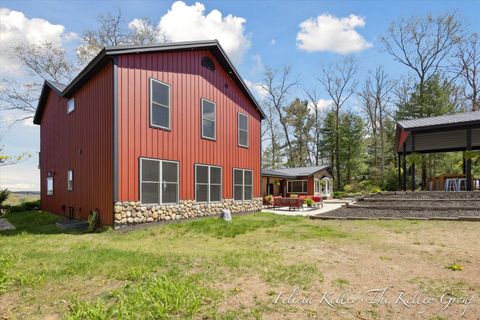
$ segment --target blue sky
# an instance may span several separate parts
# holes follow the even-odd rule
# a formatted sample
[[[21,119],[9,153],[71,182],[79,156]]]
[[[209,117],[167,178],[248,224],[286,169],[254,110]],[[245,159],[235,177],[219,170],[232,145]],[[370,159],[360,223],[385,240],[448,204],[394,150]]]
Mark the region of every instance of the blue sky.
[[[199,1],[204,7],[203,15],[208,15],[213,10],[218,10],[224,19],[229,15],[246,20],[232,27],[241,25],[242,29],[231,30],[224,26],[229,34],[225,35],[226,40],[231,33],[230,53],[235,56],[235,63],[242,76],[251,83],[259,83],[262,79],[262,66],[281,67],[284,63],[293,66],[293,73],[299,77],[303,86],[310,87],[316,85],[314,78],[322,65],[327,65],[348,56],[355,58],[360,66],[358,80],[363,81],[369,69],[373,69],[378,65],[382,65],[393,79],[405,74],[409,71],[385,53],[379,39],[386,31],[390,22],[398,18],[430,13],[435,14],[456,11],[467,25],[467,31],[480,32],[480,22],[477,17],[480,10],[480,2],[476,1],[260,1]],[[117,8],[121,9],[124,18],[127,23],[137,18],[149,17],[156,25],[172,6],[173,1],[9,1],[1,0],[0,8],[21,12],[29,22],[34,18],[42,19],[53,25],[63,25],[61,44],[71,52],[80,42],[79,35],[87,28],[93,28],[96,24],[95,19],[97,15]],[[29,151],[34,155],[31,159],[20,165],[0,168],[0,186],[7,186],[13,189],[39,190],[39,174],[36,154],[39,150],[39,127],[20,122],[10,129],[7,134],[2,134],[1,142],[10,155]],[[339,53],[331,47],[340,46],[341,36],[328,45],[326,49],[316,49],[312,52],[300,49],[296,40],[301,23],[311,18],[314,23],[318,17],[328,15],[334,21],[354,15],[361,23],[351,29],[361,42],[362,49]],[[173,31],[188,23],[183,19],[172,16],[169,26]],[[5,132],[7,121],[1,121],[0,133]],[[186,1],[185,6],[193,6],[196,2]],[[292,94],[302,95],[301,88]],[[17,78],[22,79],[26,76],[19,73]],[[221,25],[217,32],[224,32]],[[27,34],[32,29],[24,29]],[[70,40],[65,40],[71,32]],[[353,45],[353,41],[344,46]],[[9,116],[1,114],[4,119]],[[0,22],[0,36],[2,31]],[[32,23],[33,29],[37,25]],[[6,54],[2,50],[0,55]],[[327,99],[325,93],[322,98]],[[238,43],[232,43],[240,39]]]

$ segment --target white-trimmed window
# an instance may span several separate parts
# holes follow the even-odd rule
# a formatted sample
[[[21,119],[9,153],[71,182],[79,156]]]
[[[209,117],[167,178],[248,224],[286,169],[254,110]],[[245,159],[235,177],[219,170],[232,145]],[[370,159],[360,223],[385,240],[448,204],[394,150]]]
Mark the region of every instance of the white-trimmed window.
[[[73,97],[67,101],[67,114],[68,114],[74,111],[75,109],[75,101]]]
[[[54,183],[53,176],[48,176],[46,180],[47,190],[47,195],[53,195],[54,193]]]
[[[306,180],[291,180],[287,181],[287,189],[288,193],[307,193],[308,189],[308,181]]]
[[[238,145],[244,147],[248,147],[248,119],[247,115],[244,114],[239,112],[238,115]]]
[[[160,204],[177,203],[179,198],[179,163],[175,161],[171,161],[145,158],[140,158],[140,200],[142,204]]]
[[[72,171],[71,169],[67,171],[67,191],[73,191],[73,169]]]
[[[170,98],[170,86],[167,84],[152,78],[150,80],[150,122],[151,126],[166,129],[170,129],[170,105],[171,107]]]
[[[253,192],[253,170],[238,169],[234,169],[233,172],[234,177],[233,182],[233,186],[234,200],[241,200],[239,201],[247,200],[251,200]]]
[[[202,138],[210,139],[215,140],[216,138],[216,106],[214,102],[201,98],[201,108],[202,130]]]
[[[195,167],[195,198],[197,202],[218,202],[222,200],[222,168],[217,166],[201,165],[197,164]]]

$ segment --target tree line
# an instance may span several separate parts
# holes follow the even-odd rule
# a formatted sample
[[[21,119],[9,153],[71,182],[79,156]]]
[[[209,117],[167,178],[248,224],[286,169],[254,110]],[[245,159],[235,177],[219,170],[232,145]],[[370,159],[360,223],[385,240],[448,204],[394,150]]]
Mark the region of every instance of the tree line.
[[[334,176],[336,190],[352,190],[364,188],[394,190],[398,188],[396,163],[397,159],[394,150],[396,121],[468,111],[479,110],[479,87],[480,48],[477,34],[467,32],[456,13],[439,15],[415,16],[393,21],[380,40],[385,50],[405,71],[405,76],[394,78],[380,65],[369,71],[365,79],[359,79],[357,62],[348,56],[333,64],[321,67],[316,74],[313,88],[302,88],[300,81],[293,76],[292,68],[288,66],[278,69],[266,68],[261,88],[266,93],[262,103],[267,115],[262,134],[264,146],[263,167],[272,168],[320,165],[329,164]],[[428,177],[458,169],[462,154],[451,154],[421,155],[419,187],[425,186]],[[320,97],[320,91],[328,96],[328,107]],[[293,90],[303,92],[300,96],[292,96]]]
[[[335,178],[336,190],[348,189],[360,183],[384,189],[393,189],[397,187],[395,164],[396,158],[393,150],[395,121],[479,109],[480,81],[480,50],[478,34],[465,32],[465,27],[456,13],[440,15],[414,16],[393,21],[381,39],[384,49],[396,62],[404,67],[405,75],[400,78],[394,78],[380,65],[369,71],[366,79],[358,79],[358,62],[348,56],[330,65],[321,67],[316,74],[313,88],[304,88],[291,67],[272,68],[266,67],[261,87],[266,96],[260,101],[266,114],[262,127],[263,154],[262,165],[266,168],[291,167],[330,164]],[[0,112],[8,112],[15,115],[17,121],[29,119],[34,115],[43,79],[67,83],[104,47],[126,44],[150,44],[170,41],[158,27],[147,18],[137,19],[127,26],[118,10],[97,17],[97,27],[83,31],[81,45],[76,49],[74,59],[62,48],[50,42],[31,44],[20,44],[15,47],[15,57],[31,75],[32,80],[26,83],[17,83],[14,78],[3,76],[0,80]],[[425,184],[426,178],[448,168],[449,161],[458,162],[458,155],[424,155],[420,168],[422,179],[421,184]],[[7,156],[10,164],[14,164],[16,157]],[[328,98],[328,107],[321,98]],[[292,92],[304,92],[295,97]]]

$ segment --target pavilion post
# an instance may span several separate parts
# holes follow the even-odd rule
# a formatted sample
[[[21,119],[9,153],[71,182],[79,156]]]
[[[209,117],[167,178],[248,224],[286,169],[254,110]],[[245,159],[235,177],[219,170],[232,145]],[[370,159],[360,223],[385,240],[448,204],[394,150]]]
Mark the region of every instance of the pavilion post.
[[[406,143],[404,143],[403,146],[403,173],[402,190],[405,191],[406,191],[407,174],[406,161]]]
[[[267,196],[273,193],[272,192],[270,189],[270,177],[267,177],[266,186],[267,184]]]
[[[466,190],[468,191],[472,191],[472,171],[471,173],[472,162],[469,156],[467,156],[467,158],[465,162],[466,185]],[[467,129],[466,134],[466,149],[467,151],[471,151],[472,147],[472,138],[471,129]]]
[[[411,168],[411,191],[415,191],[416,187],[415,180],[415,163],[416,162],[412,161]],[[414,155],[415,151],[415,136],[412,132],[411,137],[411,154]]]
[[[397,155],[398,156],[397,159],[398,176],[398,188],[400,189],[402,187],[401,172],[401,155],[399,151]]]

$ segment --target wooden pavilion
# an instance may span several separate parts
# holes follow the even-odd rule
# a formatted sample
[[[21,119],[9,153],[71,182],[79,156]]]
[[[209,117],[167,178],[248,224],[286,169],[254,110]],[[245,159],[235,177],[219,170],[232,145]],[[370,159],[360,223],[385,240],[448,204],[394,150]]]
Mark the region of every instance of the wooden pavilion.
[[[480,150],[480,111],[473,111],[462,113],[409,120],[401,121],[397,123],[395,142],[395,150],[398,155],[398,173],[399,185],[405,192],[407,189],[407,165],[406,156],[412,154],[421,154]],[[465,190],[469,191],[473,190],[472,163],[471,159],[467,158],[464,162],[465,184]],[[416,188],[415,179],[415,163],[410,164],[411,184],[411,189],[413,192]]]

